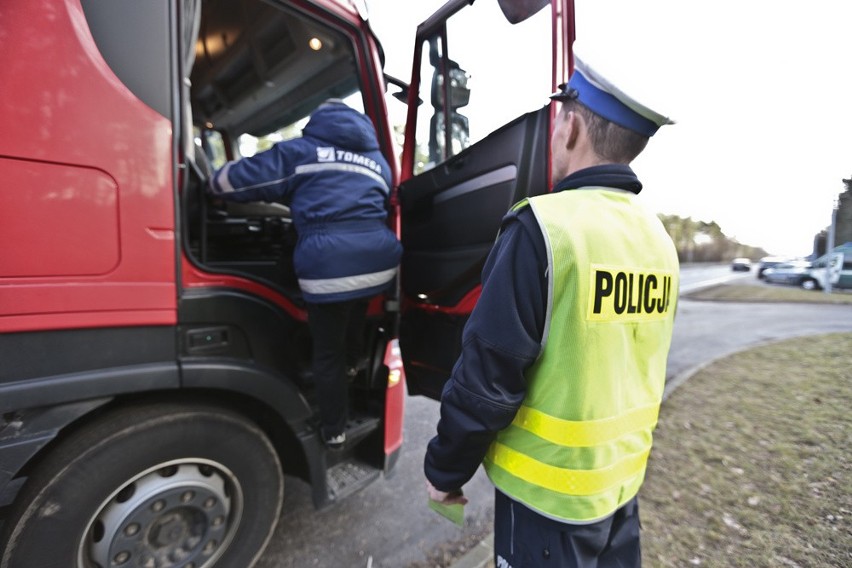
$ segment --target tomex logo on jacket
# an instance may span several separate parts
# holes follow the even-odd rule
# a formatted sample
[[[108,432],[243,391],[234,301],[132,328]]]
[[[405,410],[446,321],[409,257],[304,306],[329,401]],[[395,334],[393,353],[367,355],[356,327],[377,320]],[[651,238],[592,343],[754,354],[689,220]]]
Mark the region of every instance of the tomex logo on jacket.
[[[382,169],[381,165],[371,158],[355,152],[344,150],[338,150],[332,147],[317,147],[317,162],[323,163],[336,162],[341,162],[363,166],[378,174],[382,174]]]
[[[317,162],[335,162],[335,149],[332,147],[316,147],[317,155]]]

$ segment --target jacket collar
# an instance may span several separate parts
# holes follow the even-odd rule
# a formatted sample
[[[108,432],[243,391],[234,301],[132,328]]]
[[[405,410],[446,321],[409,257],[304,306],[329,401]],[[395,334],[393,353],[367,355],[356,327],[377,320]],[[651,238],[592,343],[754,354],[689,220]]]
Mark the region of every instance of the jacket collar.
[[[563,179],[554,187],[553,192],[575,189],[592,186],[605,187],[625,190],[637,194],[641,192],[643,186],[634,172],[628,165],[620,164],[607,164],[587,168],[576,171]]]

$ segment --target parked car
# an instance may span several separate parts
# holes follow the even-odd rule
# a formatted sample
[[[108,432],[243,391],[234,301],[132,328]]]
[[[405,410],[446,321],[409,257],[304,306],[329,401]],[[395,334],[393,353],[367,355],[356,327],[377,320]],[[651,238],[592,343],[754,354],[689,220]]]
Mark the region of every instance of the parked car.
[[[733,271],[751,271],[751,263],[750,259],[746,258],[734,258],[731,267]]]
[[[819,288],[825,288],[829,282],[832,290],[838,289],[847,290],[852,290],[852,243],[847,243],[835,248],[830,252],[814,260],[810,273]]]
[[[819,288],[817,281],[811,276],[810,271],[812,264],[807,261],[790,261],[792,262],[781,263],[764,270],[763,278],[766,282],[780,284],[799,286],[810,290]]]
[[[792,259],[786,257],[768,256],[760,259],[756,276],[759,279],[763,279],[764,273],[767,269],[775,267],[781,264],[790,262]]]

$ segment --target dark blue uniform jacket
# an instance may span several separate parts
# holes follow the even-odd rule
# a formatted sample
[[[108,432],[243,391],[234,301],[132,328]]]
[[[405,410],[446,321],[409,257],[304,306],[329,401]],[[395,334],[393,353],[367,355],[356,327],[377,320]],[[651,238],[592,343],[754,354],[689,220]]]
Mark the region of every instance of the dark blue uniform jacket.
[[[386,223],[387,213],[386,204],[392,181],[390,167],[380,151],[374,127],[369,118],[341,103],[326,103],[313,113],[300,138],[280,142],[269,150],[225,165],[211,180],[210,192],[227,200],[242,202],[253,201],[278,202],[290,206],[294,225],[299,237],[294,256],[294,266],[304,298],[307,302],[324,303],[369,297],[384,290],[394,277],[401,254],[401,245]]]
[[[547,256],[543,236],[530,207],[504,216],[499,238],[490,253],[482,272],[482,293],[464,329],[462,352],[443,391],[438,433],[429,443],[425,459],[425,475],[438,490],[451,491],[459,489],[472,477],[497,433],[511,423],[524,398],[526,391],[525,371],[540,355],[547,301]],[[611,187],[639,193],[642,186],[630,167],[623,165],[605,165],[585,169],[568,176],[557,185],[554,192],[589,186]]]

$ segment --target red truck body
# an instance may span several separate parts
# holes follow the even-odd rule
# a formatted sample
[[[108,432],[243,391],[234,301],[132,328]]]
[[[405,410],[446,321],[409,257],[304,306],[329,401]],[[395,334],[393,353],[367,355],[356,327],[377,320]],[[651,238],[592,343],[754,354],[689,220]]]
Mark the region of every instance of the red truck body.
[[[0,125],[0,516],[0,566],[30,567],[57,563],[85,568],[125,565],[188,566],[250,566],[259,557],[280,512],[284,473],[309,481],[317,508],[327,507],[392,470],[403,441],[404,391],[437,397],[460,348],[460,331],[478,296],[479,269],[494,239],[501,216],[514,201],[549,187],[548,137],[553,110],[548,106],[513,120],[474,144],[448,127],[430,132],[433,168],[417,167],[417,106],[429,87],[420,81],[421,61],[431,48],[433,124],[460,124],[451,83],[446,21],[471,3],[453,0],[419,28],[400,170],[385,95],[392,78],[383,75],[383,52],[359,3],[340,0],[9,0],[0,5]],[[204,188],[213,168],[296,134],[313,107],[334,96],[370,115],[394,172],[389,223],[400,234],[405,250],[398,283],[371,302],[358,373],[350,386],[351,417],[344,451],[329,452],[320,441],[306,312],[290,263],[296,236],[287,210],[278,204],[228,205],[207,198]],[[499,0],[525,17],[549,5],[554,61],[545,89],[567,76],[574,18],[570,0]]]

